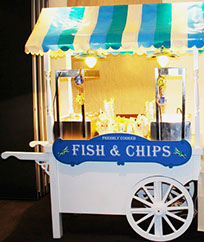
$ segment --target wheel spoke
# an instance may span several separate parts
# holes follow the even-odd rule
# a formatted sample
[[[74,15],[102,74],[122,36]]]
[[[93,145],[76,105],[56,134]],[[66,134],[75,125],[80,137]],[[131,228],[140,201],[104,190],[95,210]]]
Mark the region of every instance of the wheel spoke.
[[[153,216],[151,223],[150,223],[148,228],[146,232],[147,233],[149,233],[155,222],[156,216]]]
[[[166,215],[173,217],[173,218],[182,222],[185,223],[186,219],[184,219],[180,217],[173,213],[169,212],[167,212]]]
[[[174,199],[171,193],[169,196],[170,200],[173,200]],[[179,207],[178,206],[177,202],[176,204],[174,204],[175,207]]]
[[[136,222],[137,225],[142,222],[144,221],[153,215],[153,213],[150,213],[146,215],[142,218],[137,221]]]
[[[161,216],[157,216],[154,224],[155,226],[155,235],[161,237],[163,234],[163,230],[162,217]]]
[[[186,206],[181,207],[183,206],[179,207],[167,207],[168,212],[169,211],[174,211],[183,210],[187,210],[190,208]]]
[[[175,195],[179,195],[179,193],[173,189],[172,190],[171,194]]]
[[[167,207],[168,206],[173,203],[177,201],[179,199],[184,196],[182,192],[181,194],[171,200],[166,203]]]
[[[132,208],[131,211],[132,214],[146,214],[152,211],[152,209],[150,208]]]
[[[149,197],[152,202],[154,202],[154,199],[151,194],[145,186],[141,187],[143,188],[147,195]]]
[[[155,201],[161,201],[161,189],[162,191],[161,186],[162,185],[161,181],[155,181],[154,184],[154,197]]]
[[[137,200],[142,203],[150,207],[152,206],[152,203],[149,202],[139,197],[136,196],[132,197],[136,200]]]
[[[163,216],[166,221],[170,227],[175,233],[176,231],[176,229],[175,228],[169,219],[165,214],[164,216]]]
[[[165,195],[164,196],[162,201],[165,202],[171,190],[173,185],[170,185]]]

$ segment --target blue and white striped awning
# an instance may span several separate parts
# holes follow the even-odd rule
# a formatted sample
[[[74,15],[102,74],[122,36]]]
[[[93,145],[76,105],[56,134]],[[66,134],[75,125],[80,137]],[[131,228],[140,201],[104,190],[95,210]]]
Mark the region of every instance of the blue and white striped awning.
[[[105,50],[109,52],[116,51],[120,52],[125,51],[130,51],[137,52],[161,47],[170,48],[181,48],[188,49],[194,46],[202,50],[204,44],[204,2],[173,3],[134,5],[100,6],[55,8],[47,8],[43,9],[34,29],[27,42],[25,48],[25,53],[42,54],[50,50],[56,54],[60,52],[70,50],[78,52],[91,49],[96,50]]]

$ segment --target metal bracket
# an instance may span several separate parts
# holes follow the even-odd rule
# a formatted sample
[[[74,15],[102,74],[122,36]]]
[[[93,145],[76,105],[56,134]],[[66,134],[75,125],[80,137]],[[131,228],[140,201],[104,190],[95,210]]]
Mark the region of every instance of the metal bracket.
[[[40,166],[41,166],[41,168],[45,171],[48,176],[49,174],[49,162],[47,161],[41,161],[35,160],[36,163]]]
[[[186,73],[185,72],[185,68],[169,67],[167,68],[155,68],[155,91],[156,97],[155,95],[156,101],[158,94],[158,88],[156,83],[159,75],[159,73],[164,76],[181,76],[182,78],[182,135],[181,139],[185,139],[185,85],[186,81],[185,78]],[[162,121],[160,120],[159,113],[159,107],[157,103],[156,104],[156,114],[157,132],[157,138],[158,140],[162,140]]]

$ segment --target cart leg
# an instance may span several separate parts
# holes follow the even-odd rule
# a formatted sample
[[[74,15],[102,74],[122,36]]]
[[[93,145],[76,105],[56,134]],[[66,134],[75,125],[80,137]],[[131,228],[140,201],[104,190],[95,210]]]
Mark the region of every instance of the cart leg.
[[[63,233],[62,218],[62,217],[61,213],[57,212],[56,210],[54,211],[53,212],[54,208],[52,208],[52,226],[53,238],[58,239],[62,237]]]
[[[50,156],[49,162],[50,170],[50,186],[51,204],[52,222],[53,238],[61,238],[63,234],[62,218],[62,214],[60,212],[60,198],[59,193],[58,174],[57,163],[53,156],[51,154]]]

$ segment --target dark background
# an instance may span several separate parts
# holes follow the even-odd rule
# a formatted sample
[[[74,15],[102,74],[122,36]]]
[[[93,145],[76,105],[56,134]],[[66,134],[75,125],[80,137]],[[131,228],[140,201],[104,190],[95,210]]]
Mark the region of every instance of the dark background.
[[[31,1],[27,0],[23,0],[19,1],[16,0],[12,1],[1,1],[0,16],[0,30],[1,34],[0,43],[0,54],[1,58],[0,73],[0,140],[0,153],[7,151],[34,151],[29,146],[29,142],[33,140],[33,129],[32,88],[31,55],[24,54],[24,46],[31,32]],[[6,160],[0,159],[0,199],[36,199],[37,197],[35,171],[35,165],[34,161],[22,161],[12,157]]]

